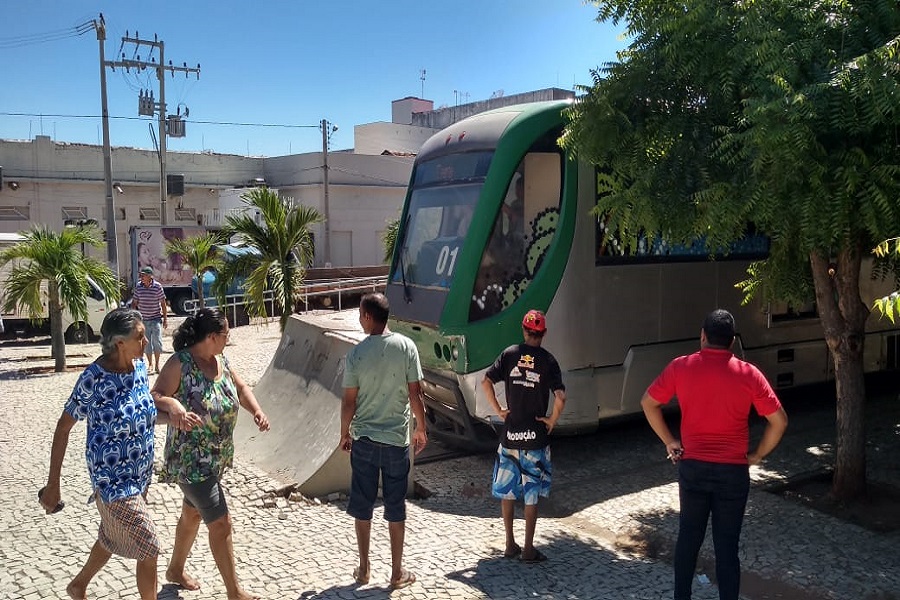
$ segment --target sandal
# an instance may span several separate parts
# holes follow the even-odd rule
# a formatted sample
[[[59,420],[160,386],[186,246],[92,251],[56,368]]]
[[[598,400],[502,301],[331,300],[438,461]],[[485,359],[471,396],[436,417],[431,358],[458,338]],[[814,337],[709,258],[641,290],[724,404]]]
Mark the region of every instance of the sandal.
[[[391,588],[395,590],[400,589],[406,587],[410,585],[416,581],[416,577],[414,573],[405,569],[401,569],[401,576],[397,579],[392,579],[390,583]]]
[[[518,557],[521,553],[522,549],[517,543],[511,548],[506,549],[503,555],[505,559],[506,558],[510,559]]]
[[[356,582],[361,585],[369,584],[370,574],[370,570],[368,562],[365,571],[361,572],[358,566],[353,570],[353,576]]]
[[[538,550],[536,548],[533,556],[526,558],[524,554],[521,555],[519,559],[522,562],[528,564],[533,564],[543,562],[547,560],[547,556]]]

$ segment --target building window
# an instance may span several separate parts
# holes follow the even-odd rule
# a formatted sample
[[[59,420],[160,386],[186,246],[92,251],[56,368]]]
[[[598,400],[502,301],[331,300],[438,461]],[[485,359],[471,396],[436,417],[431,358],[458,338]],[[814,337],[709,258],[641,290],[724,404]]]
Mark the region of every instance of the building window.
[[[159,208],[155,207],[140,207],[139,212],[139,220],[160,220],[160,215]]]
[[[0,206],[0,220],[9,221],[30,221],[30,206]]]
[[[126,207],[115,207],[116,220],[126,220]],[[104,206],[102,211],[103,215],[103,221],[105,222],[107,218],[107,210],[105,206]]]
[[[191,221],[193,222],[197,220],[196,210],[193,208],[176,208],[174,212],[176,221]]]
[[[88,212],[87,207],[81,207],[65,206],[61,209],[63,221],[71,221],[86,220],[88,217]]]

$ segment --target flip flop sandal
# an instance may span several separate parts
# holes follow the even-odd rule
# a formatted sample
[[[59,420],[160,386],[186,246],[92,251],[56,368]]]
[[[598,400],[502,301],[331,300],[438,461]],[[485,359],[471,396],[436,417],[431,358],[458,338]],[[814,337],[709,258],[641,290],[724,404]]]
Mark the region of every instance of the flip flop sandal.
[[[524,555],[521,555],[519,560],[524,563],[529,564],[541,563],[547,560],[547,556],[538,550],[535,550],[535,554],[531,557],[527,559]]]
[[[511,550],[506,550],[503,555],[505,559],[506,558],[510,559],[517,558],[521,553],[521,548],[519,545],[515,545]]]
[[[401,577],[397,579],[392,579],[390,583],[391,588],[395,590],[403,588],[408,586],[415,582],[416,578],[415,574],[410,571],[403,569],[401,572]]]
[[[359,567],[354,568],[353,572],[353,576],[356,582],[361,585],[369,584],[370,574],[370,569],[368,563],[366,570],[363,572],[360,571]]]
[[[58,504],[53,509],[50,514],[54,514],[60,512],[65,506],[65,501],[60,500]],[[42,487],[37,494],[38,500],[40,501],[45,490],[45,487]]]

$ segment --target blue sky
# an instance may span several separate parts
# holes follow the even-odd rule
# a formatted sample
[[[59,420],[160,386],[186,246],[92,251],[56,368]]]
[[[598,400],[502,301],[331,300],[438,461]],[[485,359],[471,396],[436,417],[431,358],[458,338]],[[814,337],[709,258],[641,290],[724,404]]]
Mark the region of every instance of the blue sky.
[[[0,45],[3,79],[0,101],[0,139],[29,139],[42,133],[62,142],[101,143],[99,49],[95,32],[34,45],[26,41],[65,33],[103,13],[107,23],[106,59],[147,57],[148,47],[121,46],[125,32],[148,40],[156,33],[165,44],[165,60],[201,67],[201,76],[167,75],[166,98],[169,114],[180,104],[190,108],[186,138],[168,138],[169,149],[272,156],[321,150],[321,135],[316,126],[323,117],[340,128],[332,137],[331,149],[352,148],[354,125],[391,119],[390,101],[408,96],[424,96],[420,73],[425,68],[424,95],[438,106],[486,99],[499,90],[507,95],[549,87],[572,89],[574,84],[589,84],[591,69],[615,58],[615,52],[624,47],[623,28],[595,22],[596,8],[579,0],[457,0],[450,2],[387,0],[380,2],[333,0],[178,2],[5,0]],[[147,117],[137,118],[138,90],[152,88],[158,102],[158,83],[153,72],[129,73],[106,71],[112,145],[152,148]],[[219,123],[274,124],[280,127],[239,126]],[[86,115],[92,118],[40,115]]]

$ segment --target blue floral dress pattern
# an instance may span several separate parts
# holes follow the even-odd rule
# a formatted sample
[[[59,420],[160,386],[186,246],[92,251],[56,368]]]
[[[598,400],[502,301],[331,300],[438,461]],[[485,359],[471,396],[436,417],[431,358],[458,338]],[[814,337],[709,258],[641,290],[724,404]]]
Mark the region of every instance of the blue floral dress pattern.
[[[146,363],[141,359],[134,361],[134,370],[129,373],[116,373],[107,371],[94,362],[86,368],[77,381],[63,409],[74,419],[87,421],[87,431],[85,457],[93,489],[98,493],[102,501],[107,503],[145,493],[152,478],[154,450],[154,430],[157,412],[150,393]]]
[[[187,349],[175,354],[181,362],[181,381],[175,396],[187,410],[197,414],[204,420],[203,424],[188,431],[181,431],[169,425],[164,452],[164,463],[159,478],[162,482],[196,484],[213,477],[221,478],[225,470],[232,466],[234,450],[233,433],[239,408],[239,398],[227,359],[222,354],[215,357],[222,368],[222,375],[214,381],[206,377]]]

